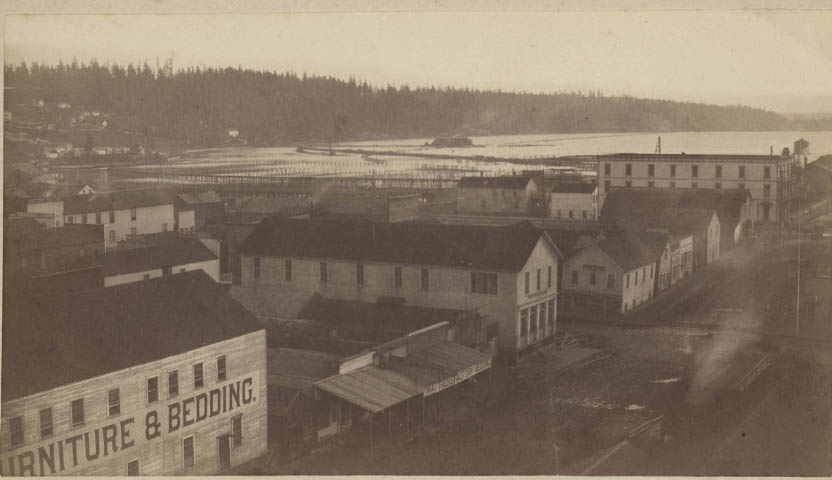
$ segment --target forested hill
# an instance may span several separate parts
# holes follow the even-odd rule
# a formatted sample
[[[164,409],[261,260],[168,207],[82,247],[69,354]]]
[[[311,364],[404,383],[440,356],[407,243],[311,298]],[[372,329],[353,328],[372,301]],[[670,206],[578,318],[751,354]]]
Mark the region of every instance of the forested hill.
[[[239,69],[191,69],[175,71],[170,67],[155,69],[148,67],[73,63],[69,65],[46,66],[32,65],[5,66],[6,106],[41,100],[47,103],[66,102],[77,108],[100,111],[124,120],[125,130],[185,140],[192,145],[217,145],[227,139],[228,129],[235,129],[253,145],[287,144],[291,142],[439,136],[532,133],[664,131],[777,130],[796,126],[779,114],[743,106],[719,106],[627,97],[609,97],[596,92],[539,94],[440,88],[376,87],[360,81]]]

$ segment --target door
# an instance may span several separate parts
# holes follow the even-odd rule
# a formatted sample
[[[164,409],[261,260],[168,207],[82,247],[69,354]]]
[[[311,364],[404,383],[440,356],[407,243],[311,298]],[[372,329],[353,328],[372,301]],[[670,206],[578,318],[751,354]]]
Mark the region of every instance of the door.
[[[220,471],[230,468],[231,464],[230,453],[230,440],[231,438],[229,434],[225,434],[218,437],[218,451],[219,467]]]

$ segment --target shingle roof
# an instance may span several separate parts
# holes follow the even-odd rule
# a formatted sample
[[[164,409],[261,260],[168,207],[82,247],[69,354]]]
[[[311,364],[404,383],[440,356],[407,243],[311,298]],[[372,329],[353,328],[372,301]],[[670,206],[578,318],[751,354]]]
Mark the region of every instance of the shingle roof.
[[[672,234],[688,234],[695,233],[699,230],[707,228],[714,214],[713,210],[690,208],[668,208],[663,211],[661,215],[651,220],[649,224],[651,228],[659,228],[666,229]]]
[[[741,217],[742,207],[750,197],[749,190],[731,189],[720,190],[708,189],[668,189],[634,188],[612,188],[607,195],[601,211],[601,221],[605,223],[616,223],[633,228],[646,227],[650,218],[657,218],[666,208],[698,208],[716,211],[721,222],[736,224]]]
[[[204,272],[196,270],[191,272],[69,295],[37,296],[5,298],[3,308],[2,343],[2,402],[75,382],[158,360],[260,330],[263,326]]]
[[[542,234],[539,230],[532,228],[492,227],[409,223],[378,224],[337,222],[281,218],[272,218],[262,221],[240,248],[241,254],[281,257],[345,259],[357,261],[394,263],[414,265],[457,267],[517,272],[524,266]]]
[[[398,304],[383,304],[355,301],[328,299],[315,293],[296,316],[301,319],[313,320],[317,323],[310,325],[308,330],[319,335],[326,335],[333,328],[340,338],[375,343],[386,342],[439,322],[446,321],[453,325],[468,312],[462,310],[411,306]]]
[[[222,203],[221,197],[214,191],[200,191],[198,192],[186,192],[177,194],[177,198],[183,202],[183,203],[192,205],[205,204]]]
[[[162,205],[173,204],[173,195],[169,190],[143,189],[141,190],[128,190],[106,193],[98,193],[90,195],[78,195],[64,198],[64,214],[70,214],[91,213]]]
[[[526,176],[510,176],[488,177],[479,177],[471,176],[461,178],[458,183],[458,188],[489,188],[512,189],[524,189],[533,179]]]
[[[148,271],[168,266],[172,267],[216,259],[215,254],[196,238],[184,237],[164,237],[160,236],[155,243],[142,247],[114,250],[99,256],[93,261],[102,265],[104,275],[109,276]]]
[[[578,182],[566,182],[562,183],[557,183],[549,190],[553,193],[567,193],[590,194],[594,192],[597,187],[595,184]]]
[[[599,248],[621,267],[626,272],[638,267],[653,263],[658,257],[654,252],[639,240],[637,236],[628,231],[624,231],[617,235],[606,238],[596,244]]]

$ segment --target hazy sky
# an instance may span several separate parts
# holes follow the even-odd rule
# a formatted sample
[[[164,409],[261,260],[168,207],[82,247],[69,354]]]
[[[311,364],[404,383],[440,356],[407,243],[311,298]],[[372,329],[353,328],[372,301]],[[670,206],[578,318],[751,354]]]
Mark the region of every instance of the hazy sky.
[[[176,68],[192,65],[235,66],[364,79],[373,84],[446,85],[543,92],[578,90],[724,104],[740,103],[783,112],[832,112],[832,11],[772,11],[528,12],[471,12],[305,13],[257,15],[38,15],[5,17],[5,63],[70,61],[74,57],[86,63],[93,57],[101,61],[162,63],[172,57]]]

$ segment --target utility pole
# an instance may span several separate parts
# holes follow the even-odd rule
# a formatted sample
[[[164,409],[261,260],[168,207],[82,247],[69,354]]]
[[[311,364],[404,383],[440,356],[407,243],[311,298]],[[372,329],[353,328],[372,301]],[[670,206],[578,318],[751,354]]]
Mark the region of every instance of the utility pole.
[[[796,300],[796,323],[795,327],[796,331],[796,336],[799,336],[799,328],[800,306],[800,277],[801,255],[800,221],[799,215],[798,214],[797,223],[798,228],[797,257],[797,277]]]

